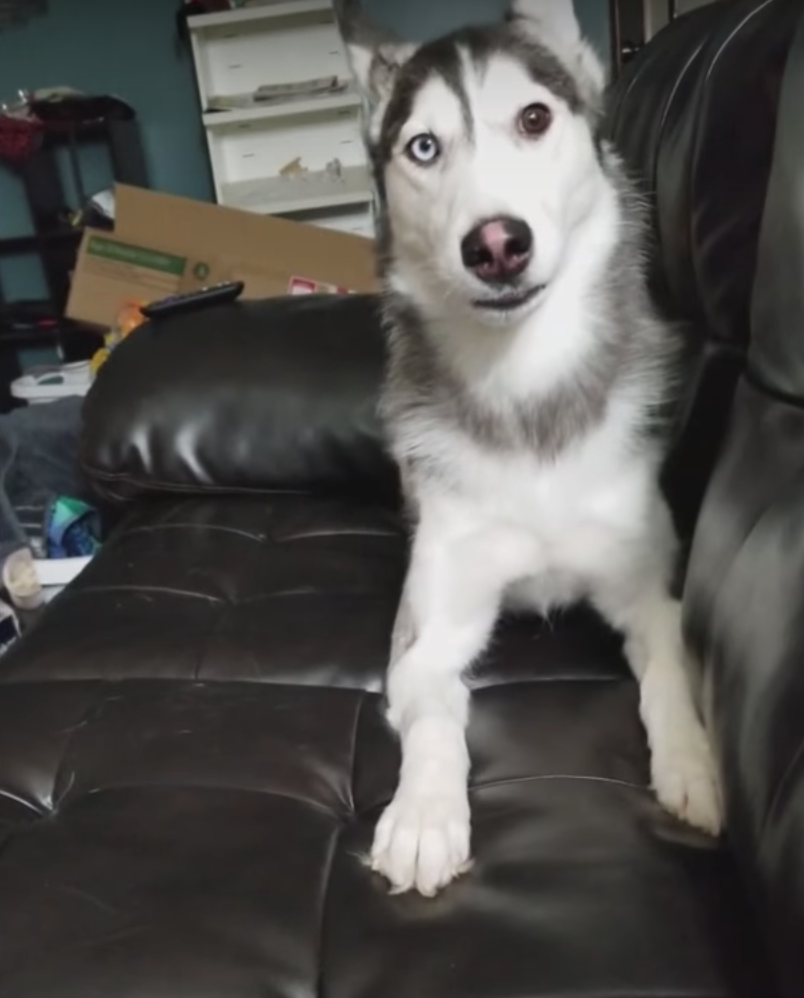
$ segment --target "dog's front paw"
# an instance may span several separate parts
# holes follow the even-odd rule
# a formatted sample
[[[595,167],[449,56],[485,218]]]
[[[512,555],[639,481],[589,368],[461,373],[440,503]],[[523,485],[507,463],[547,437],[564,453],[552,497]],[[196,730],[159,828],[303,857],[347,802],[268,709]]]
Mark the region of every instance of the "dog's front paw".
[[[424,896],[431,897],[470,867],[470,810],[466,791],[441,793],[416,791],[400,788],[380,819],[376,829],[371,855],[371,867],[390,882],[393,894],[415,889]]]
[[[658,752],[654,750],[652,761],[652,779],[657,798],[666,809],[685,822],[713,836],[719,835],[723,828],[722,794],[716,766],[708,739],[702,727],[696,726],[687,733],[687,737]]]

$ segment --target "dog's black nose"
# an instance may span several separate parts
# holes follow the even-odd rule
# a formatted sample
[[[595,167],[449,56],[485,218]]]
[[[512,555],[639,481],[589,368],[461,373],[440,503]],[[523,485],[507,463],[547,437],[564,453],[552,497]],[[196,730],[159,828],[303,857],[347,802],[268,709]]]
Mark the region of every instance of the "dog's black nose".
[[[527,223],[519,219],[501,216],[484,221],[473,228],[461,241],[461,253],[464,267],[486,283],[503,283],[511,281],[525,270],[532,254],[533,240],[532,231]]]

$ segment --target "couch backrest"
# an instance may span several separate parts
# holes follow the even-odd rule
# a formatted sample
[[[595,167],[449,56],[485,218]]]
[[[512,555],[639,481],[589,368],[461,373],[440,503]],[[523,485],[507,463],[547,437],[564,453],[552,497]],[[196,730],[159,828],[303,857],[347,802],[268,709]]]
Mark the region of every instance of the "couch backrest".
[[[780,16],[796,16],[781,94],[773,159],[761,227],[745,371],[739,378],[725,436],[696,527],[684,593],[685,632],[707,679],[707,705],[725,779],[728,835],[757,900],[760,925],[775,956],[785,996],[797,998],[804,994],[804,959],[800,948],[804,932],[804,7],[799,0],[775,0]]]
[[[750,303],[760,226],[772,156],[780,86],[799,5],[795,0],[741,0],[704,7],[673,22],[636,57],[612,92],[608,129],[634,177],[642,182],[652,208],[656,235],[650,275],[653,292],[664,312],[678,323],[687,348],[688,369],[674,443],[666,468],[665,483],[683,537],[690,537],[723,433],[733,391],[750,339]]]

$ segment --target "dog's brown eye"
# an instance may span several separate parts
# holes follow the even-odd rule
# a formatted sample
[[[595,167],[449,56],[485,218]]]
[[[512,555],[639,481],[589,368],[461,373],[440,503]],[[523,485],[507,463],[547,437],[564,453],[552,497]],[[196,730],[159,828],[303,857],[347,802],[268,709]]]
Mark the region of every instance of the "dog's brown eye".
[[[552,119],[552,114],[550,110],[546,105],[539,103],[528,105],[520,114],[519,119],[519,125],[520,129],[525,135],[532,136],[538,136],[543,134],[547,130],[551,123]]]

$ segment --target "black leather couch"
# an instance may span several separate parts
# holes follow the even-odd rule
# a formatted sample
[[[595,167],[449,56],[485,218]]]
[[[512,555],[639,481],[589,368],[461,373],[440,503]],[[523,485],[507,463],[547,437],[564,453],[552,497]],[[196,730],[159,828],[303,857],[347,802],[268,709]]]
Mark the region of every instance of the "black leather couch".
[[[0,665],[0,998],[427,998],[800,998],[804,993],[804,206],[804,14],[799,0],[722,3],[679,22],[648,47],[616,89],[611,127],[654,199],[657,237],[653,284],[689,342],[690,375],[666,478],[682,530],[692,545],[683,594],[688,634],[702,662],[703,690],[725,779],[729,834],[717,844],[669,818],[652,799],[635,687],[614,636],[582,608],[548,625],[536,620],[505,624],[492,651],[472,676],[474,870],[436,898],[392,897],[362,861],[377,817],[393,790],[399,757],[381,714],[382,676],[405,556],[394,469],[384,456],[374,410],[383,349],[373,300],[361,297],[241,303],[142,327],[114,353],[86,402],[82,451],[85,468],[119,524],[94,562]]]

